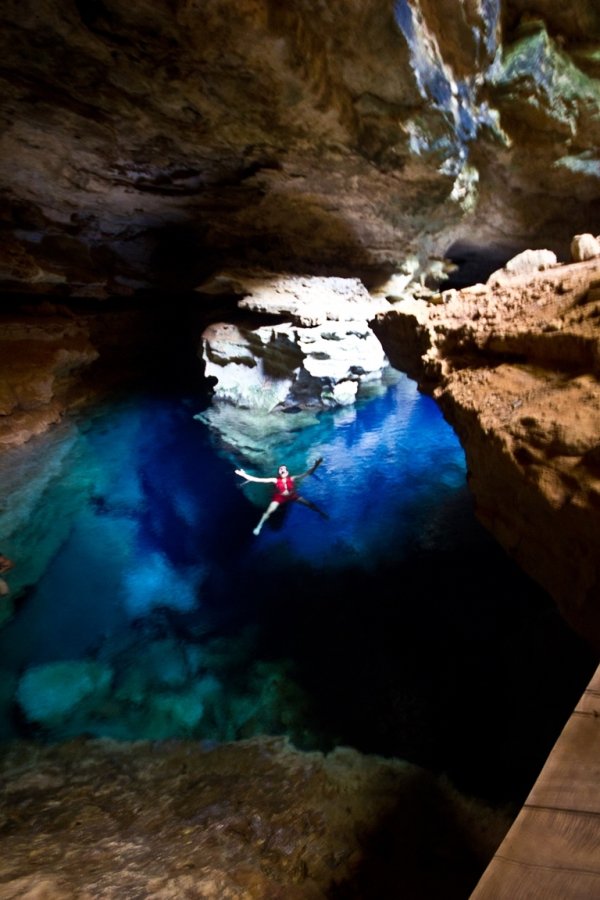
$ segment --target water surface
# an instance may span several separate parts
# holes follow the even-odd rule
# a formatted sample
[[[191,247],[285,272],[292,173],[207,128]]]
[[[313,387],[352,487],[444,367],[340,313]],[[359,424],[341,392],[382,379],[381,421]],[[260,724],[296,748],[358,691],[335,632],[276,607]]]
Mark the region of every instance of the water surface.
[[[0,517],[4,551],[18,563],[11,576],[15,613],[0,631],[2,735],[7,738],[23,735],[51,741],[82,734],[123,739],[187,737],[219,742],[264,733],[287,733],[300,747],[325,749],[342,742],[366,751],[403,757],[449,775],[472,791],[499,799],[523,791],[530,783],[592,670],[589,655],[560,621],[547,597],[517,570],[476,522],[467,490],[464,452],[434,403],[404,377],[395,377],[386,390],[352,408],[306,416],[285,415],[282,431],[255,420],[252,429],[240,415],[238,431],[248,442],[247,452],[197,418],[199,400],[188,397],[135,395],[115,403],[4,456],[0,473],[4,502]],[[278,461],[299,473],[318,457],[325,459],[315,475],[302,482],[302,493],[326,512],[327,518],[295,503],[268,521],[258,538],[251,532],[271,494],[268,485],[243,485],[233,471],[239,464],[260,475],[272,475]],[[258,469],[257,445],[263,452],[264,471]]]

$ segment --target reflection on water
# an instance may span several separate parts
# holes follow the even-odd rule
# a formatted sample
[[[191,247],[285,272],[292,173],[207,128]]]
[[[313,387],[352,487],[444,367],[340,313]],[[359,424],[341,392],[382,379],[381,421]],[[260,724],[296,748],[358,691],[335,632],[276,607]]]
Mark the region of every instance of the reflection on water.
[[[257,539],[251,532],[271,493],[269,485],[242,486],[232,470],[241,464],[262,475],[275,473],[251,468],[257,456],[237,454],[193,415],[198,411],[190,398],[133,397],[2,457],[1,548],[18,563],[12,575],[14,614],[0,631],[0,710],[3,735],[61,739],[78,734],[105,735],[121,739],[185,737],[222,741],[263,733],[288,733],[299,746],[326,748],[339,741],[372,752],[401,756],[473,782],[472,788],[487,794],[527,779],[547,751],[586,678],[588,658],[557,618],[546,597],[519,573],[475,523],[465,485],[463,450],[431,400],[418,394],[412,382],[400,377],[384,393],[357,407],[315,415],[307,422],[287,414],[285,432],[269,434],[264,459],[299,472],[320,455],[325,463],[302,484],[302,493],[329,514],[326,520],[296,503],[271,519]],[[557,683],[551,711],[538,699],[532,712],[530,678],[541,675]],[[260,428],[255,420],[253,435],[240,418],[239,431],[258,445]],[[548,664],[551,651],[559,652],[561,663]]]

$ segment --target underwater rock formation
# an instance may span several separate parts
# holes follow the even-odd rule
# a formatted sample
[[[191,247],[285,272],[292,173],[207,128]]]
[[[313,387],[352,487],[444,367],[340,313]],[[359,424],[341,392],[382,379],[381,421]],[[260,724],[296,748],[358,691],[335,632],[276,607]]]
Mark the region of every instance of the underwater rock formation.
[[[49,663],[28,669],[19,682],[16,695],[19,704],[25,714],[32,722],[50,726],[56,725],[65,719],[76,715],[81,707],[90,703],[95,704],[107,697],[112,679],[112,672],[109,666],[90,660],[72,660]]]
[[[466,453],[470,484],[479,518],[520,565],[553,596],[566,620],[583,636],[600,646],[600,259],[554,267],[531,274],[510,273],[510,268],[490,278],[489,284],[439,294],[433,303],[417,299],[398,304],[391,312],[378,316],[373,325],[392,363],[405,370],[438,400],[446,417],[457,432]]]
[[[393,895],[466,897],[509,826],[505,816],[457,795],[446,783],[407,763],[365,756],[345,747],[326,755],[297,752],[282,739],[263,738],[209,748],[197,742],[133,743],[82,740],[47,748],[24,743],[2,748],[0,759],[2,858],[0,862],[0,894],[14,898],[40,896],[56,898],[130,897],[163,898],[201,896],[206,900],[279,898],[287,900],[323,900],[337,890],[347,899]]]

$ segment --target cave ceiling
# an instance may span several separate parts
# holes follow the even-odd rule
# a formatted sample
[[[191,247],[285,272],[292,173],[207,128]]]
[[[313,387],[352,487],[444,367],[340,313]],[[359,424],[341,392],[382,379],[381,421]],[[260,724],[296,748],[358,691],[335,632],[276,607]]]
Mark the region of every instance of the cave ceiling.
[[[552,0],[352,0],[348,2],[251,0],[4,0],[0,12],[2,59],[0,66],[0,290],[4,293],[100,298],[192,289],[223,268],[258,267],[281,271],[360,276],[368,282],[418,264],[423,268],[456,250],[504,255],[528,247],[548,247],[564,255],[574,232],[600,232],[600,15],[596,0],[557,4]]]

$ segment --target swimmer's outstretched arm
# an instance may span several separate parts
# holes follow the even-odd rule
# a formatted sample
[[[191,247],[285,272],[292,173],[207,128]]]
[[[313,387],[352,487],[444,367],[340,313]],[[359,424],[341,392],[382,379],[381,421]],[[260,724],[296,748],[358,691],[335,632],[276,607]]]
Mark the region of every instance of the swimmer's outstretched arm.
[[[243,478],[247,481],[251,482],[264,483],[276,483],[277,479],[274,477],[265,477],[263,478],[251,475],[247,473],[242,469],[236,469],[234,473]]]
[[[292,476],[296,482],[297,482],[314,473],[318,467],[323,461],[323,457],[317,459],[313,465],[305,472],[301,474],[296,476]]]

